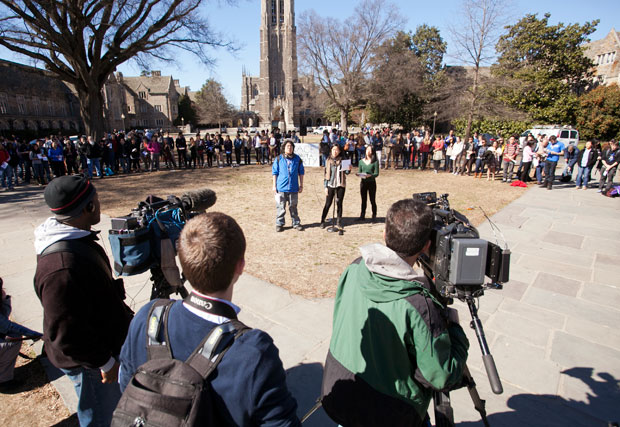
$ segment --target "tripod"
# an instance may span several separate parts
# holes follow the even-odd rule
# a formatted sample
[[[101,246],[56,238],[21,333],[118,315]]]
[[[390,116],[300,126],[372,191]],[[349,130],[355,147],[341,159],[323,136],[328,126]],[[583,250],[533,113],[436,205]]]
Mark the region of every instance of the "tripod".
[[[150,300],[159,299],[169,299],[171,294],[176,293],[180,295],[182,299],[188,296],[188,290],[182,285],[178,287],[171,285],[165,276],[160,266],[155,266],[150,269],[151,275],[150,280],[153,282]]]
[[[474,329],[482,352],[483,361],[492,390],[496,394],[500,394],[504,391],[492,356],[490,353],[482,327],[482,324],[478,316],[474,298],[471,294],[467,294],[462,299],[467,303],[472,319],[469,326]],[[453,412],[450,402],[449,392],[435,391],[433,394],[435,418],[436,427],[454,427],[454,422]],[[490,427],[486,416],[485,401],[481,399],[477,391],[475,382],[466,364],[463,372],[462,385],[467,387],[475,408],[480,414],[485,427]]]

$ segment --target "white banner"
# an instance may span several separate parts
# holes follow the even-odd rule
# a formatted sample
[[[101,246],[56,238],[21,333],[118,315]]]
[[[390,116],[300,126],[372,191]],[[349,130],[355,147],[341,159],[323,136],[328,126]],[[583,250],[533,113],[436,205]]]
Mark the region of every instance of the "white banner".
[[[311,167],[319,167],[320,164],[319,159],[319,144],[299,143],[295,145],[295,154],[299,155],[303,162],[304,166]]]

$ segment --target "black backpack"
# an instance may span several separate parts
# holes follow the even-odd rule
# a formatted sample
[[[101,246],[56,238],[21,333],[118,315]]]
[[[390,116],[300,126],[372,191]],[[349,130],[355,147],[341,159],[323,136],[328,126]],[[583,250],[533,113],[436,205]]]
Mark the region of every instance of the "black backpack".
[[[213,392],[208,377],[215,369],[236,338],[251,329],[235,319],[215,327],[201,342],[185,362],[173,359],[169,345],[168,326],[168,314],[174,301],[170,300],[158,300],[152,305],[147,318],[147,362],[140,366],[125,390],[113,415],[111,427],[139,427],[154,426],[169,427],[202,425],[206,426],[222,424],[214,410]],[[162,324],[164,340],[159,339]]]

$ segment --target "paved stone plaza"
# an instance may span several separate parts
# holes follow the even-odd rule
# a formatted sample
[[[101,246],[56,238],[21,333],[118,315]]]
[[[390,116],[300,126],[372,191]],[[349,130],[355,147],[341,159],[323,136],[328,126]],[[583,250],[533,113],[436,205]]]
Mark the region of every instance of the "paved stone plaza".
[[[619,200],[604,198],[593,190],[586,191],[557,186],[553,191],[533,187],[491,219],[501,228],[512,251],[511,280],[502,291],[489,291],[480,301],[480,314],[504,387],[503,395],[493,395],[488,384],[474,332],[466,327],[471,346],[469,365],[482,397],[486,399],[490,425],[498,426],[604,426],[607,420],[620,420],[620,332],[615,328],[620,320],[620,229],[617,224],[620,212]],[[245,274],[236,286],[234,301],[242,307],[241,320],[270,334],[279,348],[288,376],[289,385],[299,404],[300,417],[312,406],[320,390],[322,368],[331,332],[332,299],[307,300]],[[38,330],[42,328],[42,310],[32,285],[35,267],[33,229],[48,216],[40,189],[30,187],[17,193],[1,193],[0,198],[0,245],[3,255],[0,265],[7,292],[13,295],[15,321]],[[460,390],[451,394],[456,420],[462,426],[482,425],[466,390]],[[150,293],[148,274],[126,278],[125,282],[131,305],[136,310],[146,302]],[[67,379],[60,377],[54,382],[71,410],[75,411],[75,395]],[[320,409],[304,425],[325,426],[333,425]],[[104,216],[100,225],[106,250],[110,253],[106,233],[110,219]],[[470,317],[465,305],[457,302],[462,324],[467,324]],[[495,241],[487,222],[480,229],[482,237]]]

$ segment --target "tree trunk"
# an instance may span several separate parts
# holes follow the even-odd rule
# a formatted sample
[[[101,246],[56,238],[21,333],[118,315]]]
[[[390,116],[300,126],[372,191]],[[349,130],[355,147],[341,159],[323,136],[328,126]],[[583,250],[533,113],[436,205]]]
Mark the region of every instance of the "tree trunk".
[[[80,113],[85,126],[86,135],[93,137],[94,141],[99,141],[104,135],[106,129],[103,107],[104,102],[102,92],[100,88],[90,88],[86,89],[78,89],[78,93],[80,102]]]
[[[476,103],[478,91],[479,67],[479,65],[476,65],[474,73],[474,80],[472,88],[472,98],[469,106],[467,123],[465,133],[465,141],[468,141],[471,133],[471,128],[473,120],[474,111],[476,107]]]
[[[341,130],[344,131],[348,130],[348,116],[349,108],[347,107],[343,107],[341,108],[340,109],[340,116],[341,116],[340,120]]]

